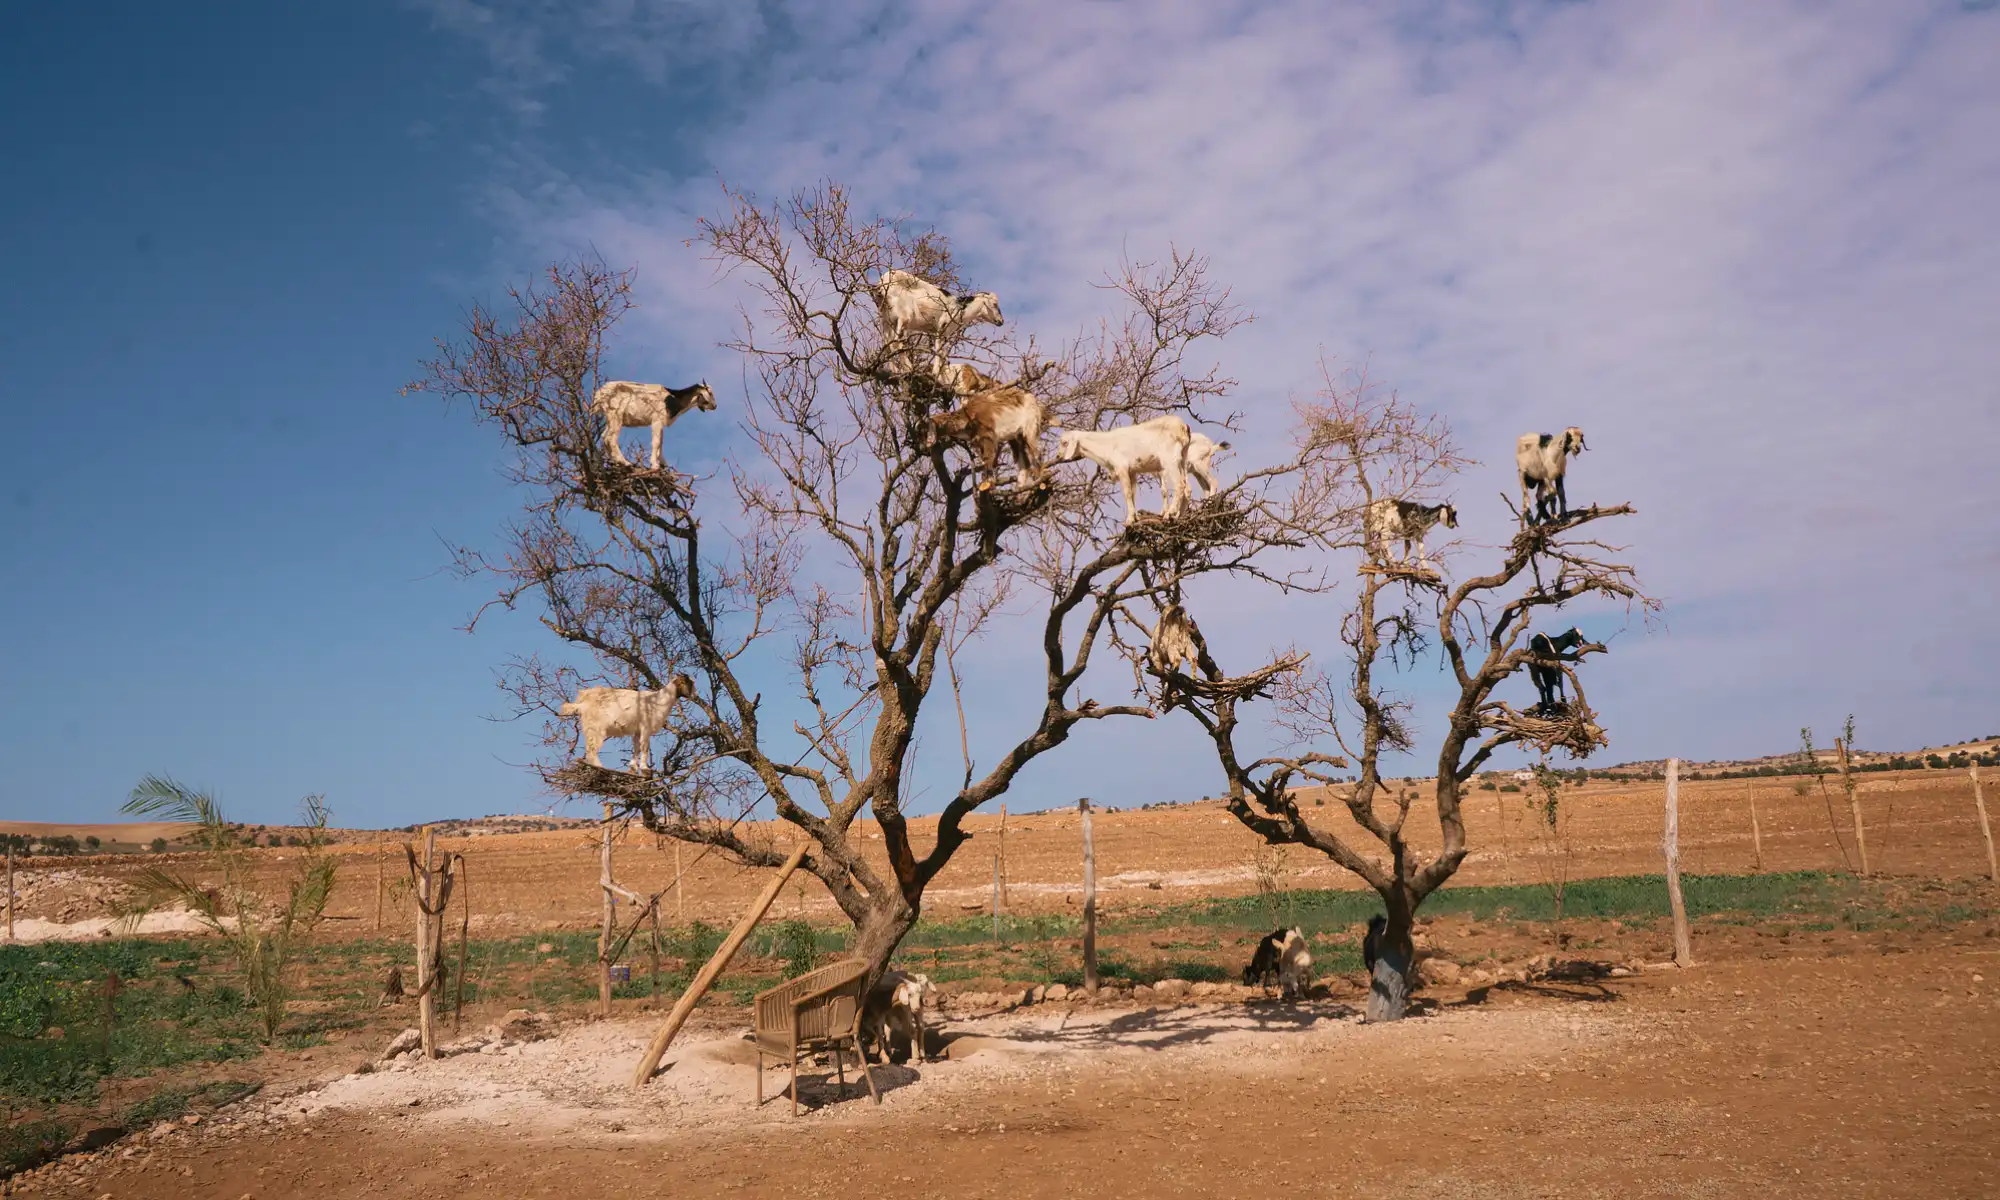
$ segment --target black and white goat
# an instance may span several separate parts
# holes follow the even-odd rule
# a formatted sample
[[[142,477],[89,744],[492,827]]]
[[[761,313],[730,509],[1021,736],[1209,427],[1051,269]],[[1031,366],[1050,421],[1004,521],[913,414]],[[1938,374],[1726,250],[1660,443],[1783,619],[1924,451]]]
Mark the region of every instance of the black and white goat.
[[[1376,914],[1370,918],[1362,944],[1362,954],[1366,971],[1372,977],[1375,964],[1380,956],[1382,942],[1386,934],[1387,920],[1386,915]]]
[[[1567,652],[1570,656],[1566,661],[1574,661],[1574,652],[1584,644],[1584,636],[1579,629],[1574,627],[1554,637],[1542,633],[1532,634],[1529,643],[1530,656],[1527,662],[1528,671],[1539,693],[1536,711],[1546,714],[1556,713],[1566,704],[1563,673],[1560,664]]]
[[[1386,560],[1388,544],[1399,539],[1403,544],[1403,555],[1396,561],[1407,562],[1412,542],[1417,546],[1417,560],[1420,566],[1426,555],[1425,538],[1430,530],[1441,524],[1448,529],[1456,529],[1458,522],[1455,507],[1450,504],[1426,505],[1405,499],[1385,498],[1372,502],[1365,512],[1364,527],[1369,549],[1379,559]]]
[[[1543,433],[1524,433],[1517,440],[1517,465],[1520,477],[1522,519],[1530,524],[1567,514],[1565,483],[1567,460],[1570,455],[1582,453],[1586,448],[1583,431],[1577,427],[1567,427],[1560,436]],[[1534,493],[1534,507],[1530,509],[1530,492]]]
[[[617,463],[630,466],[620,447],[620,436],[624,427],[650,426],[650,466],[657,470],[662,466],[661,449],[663,431],[689,410],[715,411],[716,403],[713,393],[705,381],[683,388],[626,381],[609,381],[600,386],[593,395],[592,407],[607,422],[604,435],[607,448]]]

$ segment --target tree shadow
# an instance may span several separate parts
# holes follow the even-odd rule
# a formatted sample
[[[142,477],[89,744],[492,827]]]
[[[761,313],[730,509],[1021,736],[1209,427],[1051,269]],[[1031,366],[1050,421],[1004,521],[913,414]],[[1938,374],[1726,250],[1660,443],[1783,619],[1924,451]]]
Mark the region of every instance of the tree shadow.
[[[957,1030],[942,1032],[938,1039],[946,1049],[962,1038],[971,1037],[993,1042],[1084,1049],[1127,1048],[1158,1051],[1178,1046],[1206,1044],[1221,1035],[1294,1033],[1304,1031],[1323,1019],[1348,1019],[1359,1015],[1359,1010],[1342,1002],[1312,1001],[1297,1004],[1278,1001],[1255,1001],[1218,1008],[1157,1007],[1115,1014],[1104,1020],[1090,1014],[1073,1024],[1067,1019],[1056,1028],[1018,1028],[993,1031]]]

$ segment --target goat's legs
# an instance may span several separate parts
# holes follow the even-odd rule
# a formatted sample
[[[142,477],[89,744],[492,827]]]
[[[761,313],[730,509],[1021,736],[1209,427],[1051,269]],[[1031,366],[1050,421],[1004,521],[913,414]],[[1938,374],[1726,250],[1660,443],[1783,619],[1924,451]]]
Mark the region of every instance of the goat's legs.
[[[610,456],[617,462],[623,465],[631,465],[623,454],[620,439],[622,432],[622,424],[614,417],[608,416],[605,433],[605,443]]]
[[[1554,481],[1554,490],[1559,516],[1566,517],[1568,513],[1565,484],[1565,476],[1559,475]]]
[[[1203,484],[1204,498],[1212,498],[1219,490],[1216,474],[1209,465],[1189,463],[1189,470]]]
[[[661,458],[662,438],[665,427],[665,422],[656,422],[651,426],[650,437],[650,465],[652,469],[658,470],[662,464]]]
[[[1162,468],[1161,480],[1163,508],[1162,516],[1180,516],[1184,511],[1187,503],[1189,490],[1186,473],[1177,465],[1167,465]]]
[[[602,767],[600,752],[605,739],[601,734],[586,729],[585,736],[586,755],[594,766]]]
[[[1121,488],[1126,510],[1125,520],[1128,525],[1136,519],[1137,510],[1136,505],[1136,480],[1129,471],[1118,476],[1118,481]]]

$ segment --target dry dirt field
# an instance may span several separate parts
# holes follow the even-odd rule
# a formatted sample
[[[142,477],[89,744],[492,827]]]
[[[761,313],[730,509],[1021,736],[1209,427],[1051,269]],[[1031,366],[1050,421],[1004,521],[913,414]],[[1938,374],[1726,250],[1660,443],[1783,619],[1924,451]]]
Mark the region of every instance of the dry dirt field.
[[[625,1079],[658,1014],[624,1001],[610,1022],[567,1011],[553,1039],[358,1075],[392,1025],[254,1063],[265,1091],[191,1126],[145,1134],[0,1184],[5,1193],[83,1197],[644,1196],[699,1191],[759,1197],[866,1194],[939,1196],[1344,1194],[1448,1196],[2000,1196],[2000,912],[1962,773],[1866,774],[1860,781],[1871,863],[1894,891],[1959,914],[1886,928],[1703,922],[1690,971],[1660,966],[1577,982],[1488,971],[1426,990],[1422,1015],[1394,1027],[1361,1026],[1359,974],[1335,976],[1312,1002],[1043,1004],[998,1013],[948,1002],[944,1061],[880,1069],[882,1107],[806,1072],[806,1114],[794,1122],[781,1101],[754,1108],[739,1007],[704,1008],[646,1094],[634,1096]],[[1098,870],[1109,945],[1167,946],[1184,931],[1117,934],[1118,916],[1200,897],[1254,892],[1255,841],[1212,803],[1097,815]],[[1749,800],[1756,800],[1766,871],[1842,869],[1852,832],[1841,794],[1799,796],[1783,779],[1682,784],[1683,869],[1698,874],[1752,871]],[[573,831],[466,838],[476,925],[504,933],[594,924],[596,845]],[[1565,792],[1575,877],[1658,872],[1661,786],[1593,784]],[[1011,911],[1073,911],[1079,870],[1075,812],[1010,816],[1005,840]],[[1476,792],[1468,809],[1473,854],[1456,882],[1535,884],[1543,871],[1523,794]],[[1544,926],[1440,916],[1426,936],[1457,962],[1518,967],[1550,947]],[[1658,964],[1668,945],[1659,923],[1572,920],[1572,956],[1605,964]],[[993,816],[933,893],[933,914],[954,918],[985,911],[999,835]],[[762,879],[707,860],[689,870],[685,916],[731,921]],[[377,856],[364,844],[347,848],[335,929],[373,934]],[[647,891],[672,878],[674,854],[634,830],[617,850],[621,880]],[[1293,851],[1283,869],[1292,888],[1348,887],[1347,880]],[[825,902],[801,889],[775,915],[831,916]],[[136,860],[65,863],[114,879]],[[385,935],[399,936],[410,914],[388,896]]]

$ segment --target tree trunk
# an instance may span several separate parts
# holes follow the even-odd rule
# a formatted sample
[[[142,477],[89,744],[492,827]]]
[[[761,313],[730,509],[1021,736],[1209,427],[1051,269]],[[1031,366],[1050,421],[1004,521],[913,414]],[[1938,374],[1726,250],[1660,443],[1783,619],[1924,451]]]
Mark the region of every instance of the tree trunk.
[[[863,959],[869,964],[871,982],[880,978],[900,943],[917,922],[919,913],[898,898],[886,902],[884,906],[872,910],[856,930],[851,956]]]
[[[1388,920],[1372,973],[1364,1016],[1367,1022],[1400,1021],[1407,1013],[1410,997],[1410,979],[1414,963],[1413,912],[1399,910],[1402,906],[1392,903],[1388,907]]]

